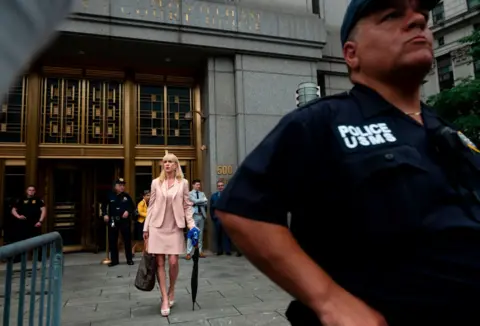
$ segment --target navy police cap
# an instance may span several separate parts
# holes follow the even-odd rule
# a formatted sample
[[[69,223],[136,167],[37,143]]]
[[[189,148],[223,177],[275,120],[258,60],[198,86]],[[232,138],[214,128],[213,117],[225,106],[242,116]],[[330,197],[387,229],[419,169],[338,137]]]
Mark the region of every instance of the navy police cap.
[[[361,18],[363,18],[366,13],[370,11],[365,9],[375,9],[372,7],[378,3],[379,7],[384,7],[388,0],[351,0],[349,5],[344,16],[343,22],[341,28],[341,38],[342,46],[346,43],[350,33],[355,26]],[[417,0],[422,8],[429,10],[433,9],[440,0]]]
[[[119,178],[115,180],[115,184],[125,185],[126,183],[126,182],[123,178]]]

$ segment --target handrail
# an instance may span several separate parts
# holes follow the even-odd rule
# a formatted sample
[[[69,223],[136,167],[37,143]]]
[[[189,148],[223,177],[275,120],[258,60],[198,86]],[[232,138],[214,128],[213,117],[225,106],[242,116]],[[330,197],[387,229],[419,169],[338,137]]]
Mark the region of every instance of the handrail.
[[[12,290],[13,268],[15,257],[21,255],[21,263],[17,318],[17,325],[24,325],[25,313],[25,303],[27,268],[27,255],[33,250],[33,256],[30,283],[30,298],[28,316],[28,326],[35,326],[35,312],[36,304],[37,263],[39,256],[39,252],[41,252],[41,264],[40,273],[41,277],[38,320],[37,325],[44,326],[61,326],[61,321],[62,301],[61,297],[63,268],[63,241],[61,236],[57,231],[47,234],[7,245],[0,248],[0,260],[7,260],[4,295],[3,326],[9,326],[11,319],[10,310],[12,299]],[[48,275],[47,272],[47,250],[51,254],[48,258]],[[45,306],[45,292],[47,294],[46,307]],[[48,285],[45,283],[48,279]]]
[[[47,234],[46,234],[18,242],[12,243],[5,246],[0,247],[0,260],[4,260],[21,254],[25,252],[31,251],[36,248],[40,247],[46,244],[54,243],[57,245],[57,249],[63,248],[63,241],[61,235],[57,232],[52,232]]]

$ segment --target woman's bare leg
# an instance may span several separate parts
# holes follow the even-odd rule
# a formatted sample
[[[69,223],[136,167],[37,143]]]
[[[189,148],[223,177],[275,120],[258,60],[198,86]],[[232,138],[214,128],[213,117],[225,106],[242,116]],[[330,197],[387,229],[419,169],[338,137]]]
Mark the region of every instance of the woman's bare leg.
[[[161,310],[165,310],[169,309],[168,294],[167,289],[166,278],[165,259],[165,255],[156,255],[157,265],[157,272],[162,300],[161,306]]]
[[[175,284],[178,277],[179,271],[179,266],[178,262],[179,256],[177,255],[169,255],[169,278],[170,284],[168,294],[169,301],[174,301],[174,294]]]

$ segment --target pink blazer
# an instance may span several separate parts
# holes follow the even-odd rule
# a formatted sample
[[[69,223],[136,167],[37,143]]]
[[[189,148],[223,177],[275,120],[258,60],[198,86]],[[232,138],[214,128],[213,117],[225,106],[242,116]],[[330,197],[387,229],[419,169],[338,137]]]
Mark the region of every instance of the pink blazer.
[[[172,202],[175,220],[178,227],[183,229],[186,225],[190,229],[194,227],[195,223],[193,219],[193,211],[192,207],[193,203],[189,199],[189,187],[188,182],[185,178],[181,180],[176,180],[175,191]],[[159,228],[162,226],[164,220],[166,209],[166,198],[167,194],[166,189],[159,180],[158,177],[152,181],[150,198],[148,207],[146,220],[144,224],[144,232],[148,231],[149,226]]]

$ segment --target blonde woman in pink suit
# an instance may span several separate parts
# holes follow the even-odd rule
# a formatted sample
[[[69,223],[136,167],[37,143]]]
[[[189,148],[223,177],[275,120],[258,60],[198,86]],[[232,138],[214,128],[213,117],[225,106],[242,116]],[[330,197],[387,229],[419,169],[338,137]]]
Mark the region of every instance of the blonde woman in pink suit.
[[[189,199],[189,187],[188,182],[184,177],[178,160],[176,156],[170,153],[163,157],[163,168],[159,177],[152,181],[151,188],[151,195],[148,207],[146,220],[144,226],[144,238],[147,242],[147,251],[151,254],[155,254],[158,268],[157,273],[160,285],[160,289],[162,297],[161,310],[161,314],[165,317],[170,314],[170,309],[174,304],[174,287],[179,271],[178,259],[180,254],[184,254],[186,250],[183,230],[186,226],[190,229],[194,228],[195,224],[192,216],[193,215],[192,204]],[[168,255],[170,285],[167,292],[165,261]]]

